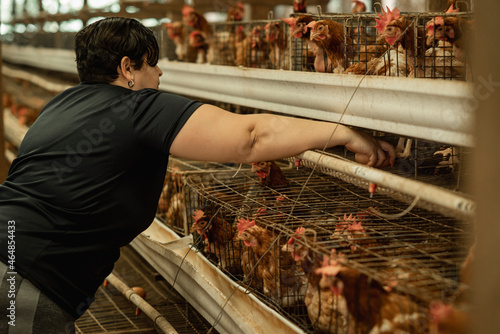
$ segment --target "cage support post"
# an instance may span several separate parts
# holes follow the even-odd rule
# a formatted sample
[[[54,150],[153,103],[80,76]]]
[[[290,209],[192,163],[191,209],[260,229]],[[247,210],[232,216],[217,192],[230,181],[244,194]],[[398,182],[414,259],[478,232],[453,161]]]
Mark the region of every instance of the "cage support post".
[[[476,118],[474,131],[477,144],[472,161],[473,178],[470,185],[474,195],[477,199],[477,213],[474,225],[470,227],[476,234],[476,244],[473,268],[472,287],[475,318],[469,333],[500,333],[500,322],[498,318],[500,311],[500,269],[498,258],[500,251],[500,228],[498,211],[500,200],[500,157],[498,149],[498,144],[500,140],[500,115],[499,111],[500,97],[500,69],[498,62],[500,51],[500,36],[498,27],[492,27],[491,23],[497,21],[500,8],[500,2],[477,1],[475,8],[475,36],[479,37],[471,40],[471,49],[474,72],[475,94],[473,102],[477,105],[475,112]]]

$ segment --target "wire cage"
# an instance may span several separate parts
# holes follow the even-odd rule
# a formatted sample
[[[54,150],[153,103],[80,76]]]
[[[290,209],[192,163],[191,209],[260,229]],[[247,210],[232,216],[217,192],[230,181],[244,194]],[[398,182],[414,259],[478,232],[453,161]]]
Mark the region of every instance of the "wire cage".
[[[235,174],[238,169],[230,164],[224,164],[212,162],[200,162],[170,157],[165,177],[164,184],[158,203],[156,218],[180,235],[184,236],[189,234],[189,224],[191,221],[191,212],[186,210],[186,193],[184,189],[185,177],[190,174],[192,180],[196,179],[199,183],[208,185],[210,180],[209,175],[213,172],[224,171]]]
[[[466,182],[472,174],[470,165],[472,149],[471,147],[459,146],[418,138],[401,136],[395,134],[378,132],[367,129],[358,128],[358,130],[368,133],[390,143],[395,147],[397,156],[394,166],[386,171],[396,175],[430,184],[451,190],[467,193]],[[349,151],[343,147],[329,149],[328,151],[353,161],[355,160],[354,155]]]
[[[437,78],[457,80],[471,80],[470,66],[467,51],[471,27],[472,14],[467,12],[455,13],[407,13],[395,14],[395,9],[391,13],[393,22],[388,25],[397,26],[402,33],[397,39],[381,34],[377,29],[379,14],[321,14],[292,14],[292,18],[299,22],[309,23],[313,21],[334,22],[340,30],[335,33],[340,35],[336,44],[341,44],[334,47],[330,41],[326,47],[321,42],[315,43],[311,41],[310,32],[298,33],[297,26],[290,28],[295,31],[291,39],[291,70],[326,72],[366,75],[400,76],[420,78]],[[330,24],[330,29],[336,26]],[[384,12],[384,16],[390,16]]]
[[[289,70],[289,60],[288,37],[286,26],[282,20],[258,20],[260,21],[242,22],[230,22],[213,24],[214,32],[213,45],[212,43],[213,59],[212,64],[219,65],[240,66],[253,68],[276,69]]]
[[[348,329],[362,330],[362,325],[352,315],[352,305],[362,308],[362,299],[334,294],[330,286],[324,287],[324,280],[317,270],[324,265],[324,257],[357,271],[366,281],[377,282],[392,298],[404,300],[405,307],[424,314],[432,301],[453,298],[464,284],[459,279],[460,268],[468,253],[467,246],[470,242],[469,221],[455,218],[421,208],[415,208],[402,217],[385,218],[378,213],[397,214],[406,209],[407,204],[387,194],[378,193],[371,197],[365,187],[332,176],[324,170],[311,172],[308,167],[295,168],[293,163],[277,163],[288,182],[282,186],[263,185],[256,173],[248,170],[240,171],[236,175],[226,172],[211,173],[206,184],[188,173],[184,179],[185,205],[186,211],[192,213],[190,225],[195,237],[195,246],[214,264],[269,305],[309,332],[322,331],[341,333]],[[407,315],[410,309],[400,310]]]

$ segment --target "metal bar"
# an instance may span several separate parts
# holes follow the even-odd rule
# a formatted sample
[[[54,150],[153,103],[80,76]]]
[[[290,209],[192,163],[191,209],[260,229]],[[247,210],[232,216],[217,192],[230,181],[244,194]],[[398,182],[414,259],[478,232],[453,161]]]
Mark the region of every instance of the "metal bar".
[[[164,333],[173,334],[177,334],[177,332],[164,317],[163,315],[162,315],[134,291],[131,289],[122,281],[113,274],[111,273],[106,279],[129,300],[142,310],[145,314],[149,316],[154,322]]]
[[[460,213],[472,218],[475,210],[475,202],[464,197],[457,193],[452,192],[442,188],[399,176],[380,170],[337,158],[312,151],[307,151],[297,156],[300,158],[330,169],[336,170],[355,177],[358,177],[381,186],[401,192],[441,206]]]
[[[472,127],[474,115],[473,85],[466,82],[395,77],[340,75],[310,72],[242,68],[237,67],[175,62],[162,59],[158,64],[165,74],[160,78],[162,90],[183,95],[257,108],[292,115],[324,120],[412,137],[425,139],[453,145],[470,147],[474,146]],[[76,74],[73,51],[3,45],[4,59],[13,63],[22,64]]]

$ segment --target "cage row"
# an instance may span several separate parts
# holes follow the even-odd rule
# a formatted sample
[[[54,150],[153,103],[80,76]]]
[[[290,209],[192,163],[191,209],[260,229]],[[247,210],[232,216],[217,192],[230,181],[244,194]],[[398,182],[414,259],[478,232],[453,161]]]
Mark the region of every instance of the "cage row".
[[[381,218],[377,213],[395,214],[404,210],[405,205],[389,197],[378,194],[370,198],[368,191],[320,173],[311,173],[305,169],[286,164],[263,162],[252,165],[252,170],[226,166],[216,168],[212,165],[205,174],[195,170],[199,167],[191,165],[183,170],[175,169],[174,187],[179,195],[169,207],[179,207],[178,216],[164,216],[165,222],[171,227],[182,221],[177,227],[179,233],[194,233],[195,247],[215,265],[270,306],[287,316],[305,329],[334,333],[364,332],[381,324],[382,320],[406,319],[401,325],[411,333],[421,333],[422,328],[428,329],[436,308],[454,307],[451,302],[463,295],[467,288],[466,269],[460,270],[468,251],[465,246],[468,242],[467,223],[421,209],[415,209],[402,218],[394,219]],[[164,195],[163,201],[172,203],[173,195]],[[372,310],[366,310],[366,302],[373,303]],[[391,304],[392,312],[384,311]]]
[[[396,7],[392,10],[388,9],[376,14],[294,14],[288,18],[254,21],[229,21],[224,23],[200,24],[203,19],[200,13],[186,17],[185,20],[167,24],[169,40],[166,44],[168,59],[217,65],[240,66],[255,68],[370,75],[399,76],[425,78],[441,78],[463,80],[471,80],[467,47],[472,28],[471,13],[459,13],[452,9],[445,13],[401,13]]]

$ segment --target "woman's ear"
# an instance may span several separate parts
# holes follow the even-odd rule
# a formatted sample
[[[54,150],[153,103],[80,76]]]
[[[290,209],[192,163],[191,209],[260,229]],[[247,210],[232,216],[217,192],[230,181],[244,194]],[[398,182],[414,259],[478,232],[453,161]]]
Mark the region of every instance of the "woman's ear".
[[[124,56],[121,60],[118,70],[118,73],[123,75],[127,81],[127,82],[133,80],[134,78],[133,74],[132,73],[132,63],[129,57],[128,56]]]

